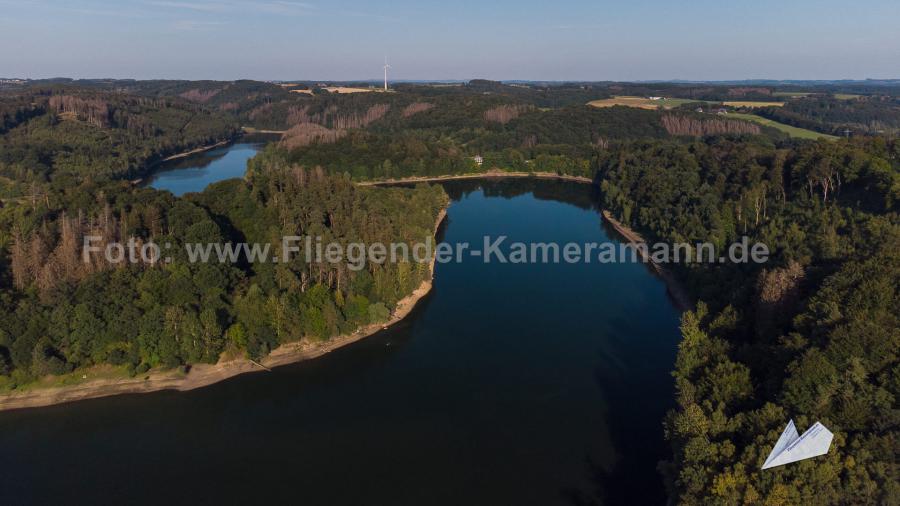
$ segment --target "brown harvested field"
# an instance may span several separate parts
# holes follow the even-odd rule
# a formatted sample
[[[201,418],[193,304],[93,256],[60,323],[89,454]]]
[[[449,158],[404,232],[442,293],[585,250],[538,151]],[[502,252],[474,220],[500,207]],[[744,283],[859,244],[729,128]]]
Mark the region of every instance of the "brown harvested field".
[[[784,102],[777,102],[771,101],[767,102],[763,101],[724,101],[723,104],[730,107],[756,108],[767,107],[780,107],[784,105]]]
[[[335,86],[333,87],[325,87],[324,89],[332,93],[338,93],[342,94],[353,93],[361,93],[368,92],[383,91],[378,88],[365,88],[349,87]]]
[[[289,91],[292,93],[297,93],[304,94],[313,95],[313,90],[309,89],[294,89]]]

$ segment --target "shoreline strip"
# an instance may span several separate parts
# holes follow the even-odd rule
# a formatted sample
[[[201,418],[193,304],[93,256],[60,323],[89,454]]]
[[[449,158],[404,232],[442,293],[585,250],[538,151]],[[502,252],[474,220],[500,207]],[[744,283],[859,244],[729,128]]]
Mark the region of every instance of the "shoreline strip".
[[[191,150],[175,154],[162,159],[154,163],[155,165],[174,160],[188,157],[192,155],[200,153],[214,149],[218,147],[224,146],[236,140],[236,138],[224,140],[211,144],[198,147]]]
[[[675,303],[676,307],[682,312],[694,309],[694,304],[684,288],[670,272],[662,265],[652,260],[645,248],[635,248],[640,255],[644,263],[652,267],[656,273],[664,282],[670,295]],[[608,210],[602,210],[602,216],[613,228],[620,235],[630,244],[634,246],[646,244],[646,242],[642,236],[617,220],[612,215]]]
[[[530,178],[545,179],[553,179],[583,183],[591,185],[594,181],[588,177],[559,174],[547,172],[514,172],[492,171],[481,173],[471,173],[454,175],[413,177],[394,179],[354,182],[358,186],[373,186],[427,182],[435,182],[474,179]]]

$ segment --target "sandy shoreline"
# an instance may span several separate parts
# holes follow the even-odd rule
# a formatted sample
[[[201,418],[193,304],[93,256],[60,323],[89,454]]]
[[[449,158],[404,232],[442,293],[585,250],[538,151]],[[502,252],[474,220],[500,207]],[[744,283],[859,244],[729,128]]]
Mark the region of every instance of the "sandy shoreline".
[[[288,131],[286,130],[278,130],[258,129],[251,127],[242,126],[241,128],[244,133],[249,134],[280,134],[282,135]]]
[[[206,145],[187,151],[175,154],[160,160],[155,164],[162,163],[186,157],[224,146],[234,141],[236,139],[226,139],[212,144]]]
[[[164,390],[186,391],[210,385],[241,374],[263,371],[272,368],[318,357],[372,335],[404,319],[413,310],[417,303],[432,290],[435,262],[433,256],[429,265],[430,276],[411,293],[399,301],[389,320],[379,324],[371,324],[357,329],[354,333],[338,336],[323,342],[311,342],[306,340],[281,345],[264,358],[257,362],[244,358],[222,361],[216,364],[195,364],[186,374],[178,370],[158,371],[132,378],[103,379],[88,381],[78,385],[35,389],[0,395],[0,411],[16,409],[40,407],[81,400],[125,394],[146,393]],[[436,234],[447,213],[445,208],[438,215],[434,230]]]
[[[131,180],[131,184],[136,185],[143,183],[145,178],[153,177],[156,167],[167,162],[188,157],[200,153],[230,144],[237,139],[233,138],[216,142],[216,143],[198,147],[191,150],[182,152],[148,163],[142,173],[141,177]]]
[[[371,186],[428,182],[437,182],[458,180],[475,179],[524,178],[553,179],[591,184],[593,180],[589,178],[580,176],[562,175],[554,173],[544,172],[514,172],[492,171],[494,172],[460,174],[456,175],[425,177],[412,177],[406,178],[355,182],[359,186]]]
[[[693,310],[694,306],[692,301],[686,291],[670,272],[661,265],[650,259],[643,249],[636,249],[641,255],[644,262],[652,267],[657,274],[665,283],[668,291],[675,303],[677,308],[681,311]],[[602,210],[602,214],[605,220],[621,235],[632,245],[647,244],[643,237],[614,218],[610,212],[606,210]]]

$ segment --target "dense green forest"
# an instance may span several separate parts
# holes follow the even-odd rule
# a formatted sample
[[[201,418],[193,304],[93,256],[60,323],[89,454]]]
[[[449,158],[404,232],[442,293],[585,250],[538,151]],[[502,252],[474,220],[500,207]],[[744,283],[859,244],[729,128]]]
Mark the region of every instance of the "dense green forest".
[[[665,137],[669,135],[661,124],[661,113],[623,107],[600,109],[573,106],[549,111],[511,109],[505,122],[485,120],[483,115],[504,106],[480,108],[466,115],[467,109],[437,106],[408,118],[398,125],[385,118],[383,124],[374,124],[366,130],[351,131],[330,143],[321,142],[290,149],[290,160],[309,167],[319,165],[334,171],[347,172],[356,179],[381,179],[501,170],[547,172],[584,176],[592,176],[591,163],[599,150],[613,139]],[[474,160],[479,155],[483,161],[480,165]]]
[[[553,109],[542,109],[526,102],[515,102],[510,96],[476,95],[464,98],[446,96],[428,101],[421,99],[400,109],[387,103],[370,105],[362,99],[316,110],[308,109],[286,134],[280,146],[289,151],[289,160],[307,166],[321,166],[331,171],[348,173],[355,179],[383,179],[494,171],[546,172],[587,177],[592,177],[598,155],[615,142],[631,139],[653,139],[702,136],[710,133],[783,136],[747,122],[723,119],[687,111],[652,111],[621,106],[599,109],[577,104]],[[341,127],[340,121],[352,123],[355,128]],[[340,113],[343,109],[365,111]]]
[[[861,96],[841,99],[831,95],[816,95],[787,101],[783,107],[774,107],[764,108],[759,111],[760,115],[786,124],[841,136],[848,134],[860,135],[865,134],[896,134],[900,129],[900,98],[893,96]]]
[[[479,80],[437,85],[399,84],[392,93],[334,94],[311,82],[128,81],[42,82],[0,90],[0,388],[11,389],[44,376],[104,363],[121,364],[134,374],[154,368],[215,361],[224,353],[261,357],[280,344],[304,338],[323,339],[387,318],[395,303],[429,275],[424,264],[370,265],[358,272],[337,265],[307,264],[301,256],[289,263],[192,264],[184,261],[114,267],[80,260],[81,235],[174,244],[217,242],[259,242],[277,245],[283,235],[319,235],[341,242],[413,242],[432,236],[435,218],[448,199],[441,187],[365,188],[354,181],[495,171],[549,172],[593,178],[605,209],[649,238],[669,242],[710,242],[721,248],[743,236],[768,244],[773,256],[766,265],[698,264],[671,266],[699,304],[682,318],[682,341],[673,373],[677,406],[663,422],[673,457],[659,466],[673,500],[683,504],[900,504],[897,463],[900,383],[900,144],[897,140],[897,91],[888,84],[862,84],[508,83]],[[225,181],[181,198],[131,184],[161,159],[184,150],[235,137],[241,126],[285,133],[250,162],[244,179]],[[837,141],[796,141],[774,130],[685,107],[671,111],[586,107],[586,101],[615,95],[660,95],[708,101],[785,99],[785,107],[760,109],[758,114],[801,127],[851,137]],[[763,473],[758,469],[789,417],[803,429],[819,419],[836,434],[829,456]],[[838,98],[837,93],[863,93],[859,98]]]
[[[275,159],[256,159],[246,180],[227,180],[189,198],[177,199],[166,192],[134,188],[125,182],[87,183],[50,195],[48,202],[30,208],[3,209],[3,228],[12,231],[6,282],[0,297],[0,371],[8,388],[46,374],[60,374],[81,367],[105,363],[124,364],[135,372],[200,362],[216,362],[225,349],[259,358],[280,344],[308,337],[323,339],[352,330],[361,325],[386,320],[395,303],[429,276],[427,265],[419,263],[369,264],[365,270],[351,271],[345,264],[309,263],[301,252],[291,262],[242,264],[187,262],[184,243],[261,242],[280,248],[282,235],[313,235],[346,244],[356,242],[422,241],[433,235],[436,216],[447,200],[439,186],[423,186],[413,189],[359,188],[343,177],[286,165]],[[105,241],[126,242],[127,238],[171,245],[172,263],[111,264],[103,261],[82,262],[81,235],[98,235]]]
[[[52,180],[59,187],[77,183],[92,178],[135,178],[146,172],[153,163],[173,154],[235,137],[239,128],[237,122],[229,116],[207,110],[184,100],[168,98],[150,98],[72,87],[59,86],[55,87],[34,87],[15,92],[0,93],[0,175],[15,183],[41,185]]]
[[[687,144],[653,142],[622,144],[601,158],[598,176],[605,206],[626,223],[662,241],[709,241],[721,247],[745,235],[771,246],[773,256],[766,265],[681,265],[679,274],[701,301],[696,311],[685,314],[675,371],[677,407],[665,421],[665,431],[673,449],[673,460],[660,465],[669,489],[680,504],[896,504],[900,499],[897,462],[898,406],[900,395],[900,222],[900,143],[881,139],[777,145],[712,138]],[[768,472],[759,468],[789,418],[806,428],[819,419],[837,435],[829,456]]]
[[[310,235],[340,242],[419,242],[433,236],[436,216],[448,199],[439,186],[410,189],[357,188],[344,176],[291,164],[277,152],[254,160],[245,179],[226,181],[184,198],[132,184],[131,179],[149,171],[157,160],[180,151],[235,137],[238,131],[238,119],[182,97],[151,97],[109,91],[103,88],[56,85],[4,93],[0,99],[0,173],[6,197],[0,204],[0,379],[3,390],[27,384],[42,376],[107,363],[126,366],[132,373],[216,360],[224,352],[262,357],[279,344],[304,338],[323,339],[387,319],[396,303],[429,276],[426,264],[372,264],[357,272],[343,264],[307,263],[302,251],[291,263],[188,263],[184,244],[255,242],[281,248],[281,236]],[[170,244],[171,262],[111,264],[100,259],[82,260],[82,236],[101,235],[101,249],[107,241]]]

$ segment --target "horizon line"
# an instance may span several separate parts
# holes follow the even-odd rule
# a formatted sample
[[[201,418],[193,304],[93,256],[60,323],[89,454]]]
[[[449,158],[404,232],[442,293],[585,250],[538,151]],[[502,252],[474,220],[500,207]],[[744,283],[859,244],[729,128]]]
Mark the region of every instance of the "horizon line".
[[[410,78],[388,79],[388,82],[399,83],[463,83],[475,80],[481,80],[505,83],[509,82],[532,83],[546,82],[559,83],[721,83],[748,82],[779,82],[784,83],[807,82],[900,82],[900,77],[871,77],[855,78],[851,77],[831,78],[762,78],[704,79],[670,78],[656,79],[577,79],[555,78],[550,79],[524,78],[503,79],[479,77],[469,78]],[[2,80],[40,81],[55,80],[90,81],[208,81],[231,82],[239,81],[276,82],[363,82],[382,83],[384,77],[353,78],[347,79],[305,78],[294,79],[286,78],[257,78],[243,77],[230,79],[218,78],[153,77],[147,78],[123,77],[76,77],[62,76],[40,77],[10,77],[0,76]]]

